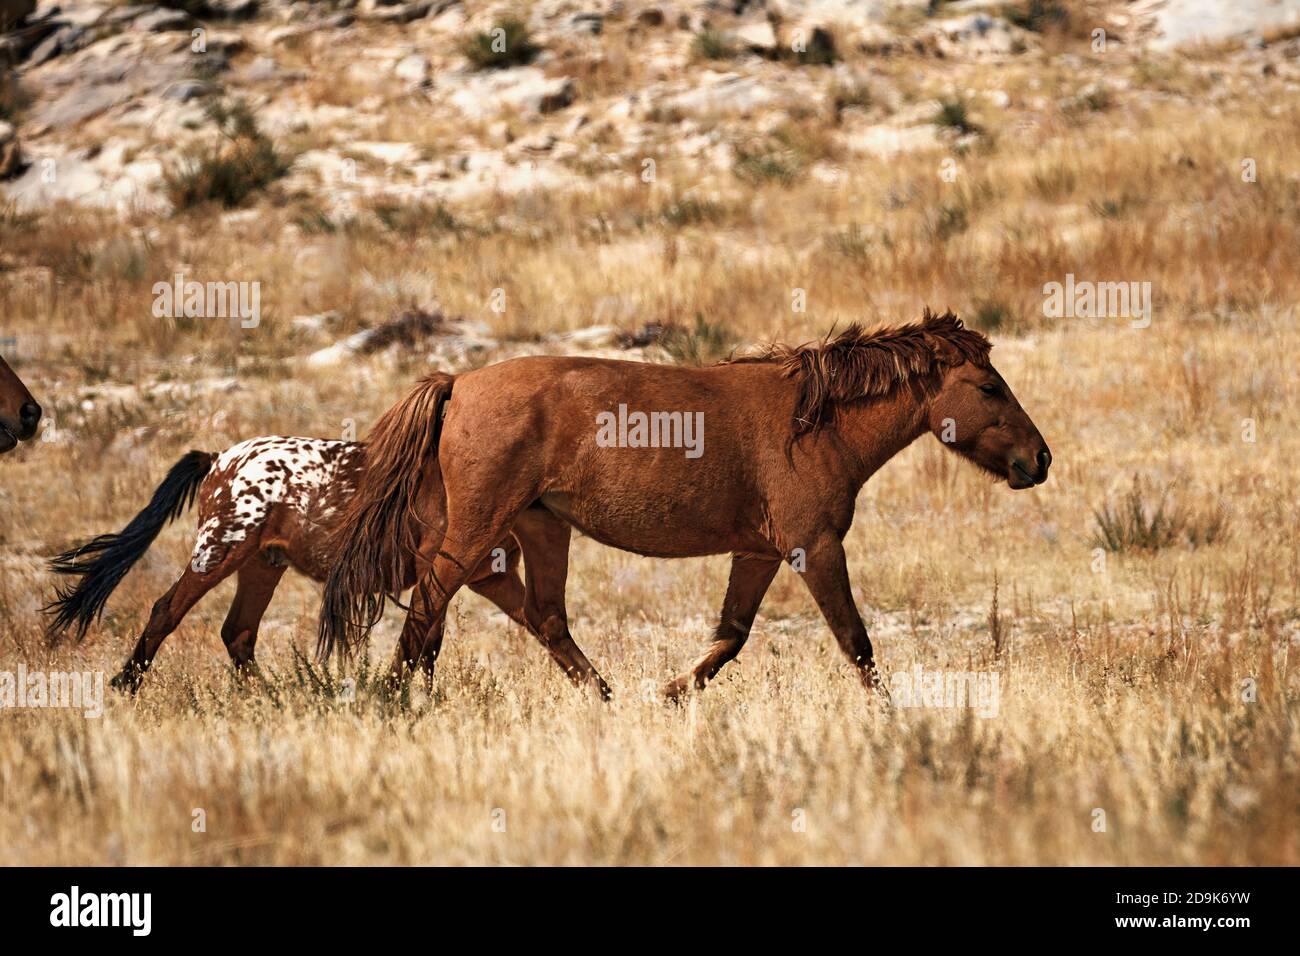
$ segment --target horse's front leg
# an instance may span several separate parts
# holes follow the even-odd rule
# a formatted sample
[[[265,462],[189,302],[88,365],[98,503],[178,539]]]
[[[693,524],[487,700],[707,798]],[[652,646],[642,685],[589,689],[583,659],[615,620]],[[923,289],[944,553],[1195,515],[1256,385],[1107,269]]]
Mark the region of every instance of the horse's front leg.
[[[878,674],[868,633],[853,600],[845,555],[841,541],[835,536],[828,534],[819,539],[807,551],[807,567],[803,575],[806,584],[841,648],[857,668],[864,685],[887,701],[888,693]]]
[[[749,554],[733,555],[728,587],[713,641],[689,671],[680,675],[665,686],[662,693],[671,700],[676,700],[693,689],[701,689],[743,648],[763,598],[781,563],[780,557]]]

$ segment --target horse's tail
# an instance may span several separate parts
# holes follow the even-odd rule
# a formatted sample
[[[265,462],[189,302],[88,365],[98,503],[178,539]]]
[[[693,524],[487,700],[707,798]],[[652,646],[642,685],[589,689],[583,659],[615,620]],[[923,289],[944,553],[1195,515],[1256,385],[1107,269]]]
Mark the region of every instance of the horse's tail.
[[[366,439],[366,465],[357,489],[340,518],[332,543],[335,558],[324,587],[317,652],[324,659],[337,647],[345,654],[361,642],[382,614],[386,599],[404,589],[406,573],[419,549],[424,521],[415,511],[421,484],[429,467],[435,464],[443,403],[450,398],[455,376],[434,372],[380,418]]]
[[[89,627],[101,614],[109,597],[130,569],[146,552],[164,526],[176,518],[192,504],[200,485],[211,469],[216,455],[201,451],[190,451],[174,464],[145,507],[119,533],[100,535],[87,543],[58,555],[48,564],[51,572],[81,578],[74,586],[56,589],[56,599],[42,609],[54,615],[45,632],[51,643],[68,630],[75,629],[77,639],[81,640]]]

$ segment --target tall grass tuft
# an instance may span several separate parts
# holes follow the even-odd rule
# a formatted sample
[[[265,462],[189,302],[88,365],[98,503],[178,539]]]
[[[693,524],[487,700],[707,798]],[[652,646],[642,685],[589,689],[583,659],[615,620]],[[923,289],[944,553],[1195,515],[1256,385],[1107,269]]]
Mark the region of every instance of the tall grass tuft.
[[[1093,546],[1112,553],[1135,551],[1152,552],[1183,544],[1193,547],[1209,546],[1226,538],[1229,526],[1228,514],[1220,505],[1198,510],[1177,499],[1173,485],[1166,486],[1158,495],[1136,476],[1131,488],[1117,503],[1106,502],[1093,511],[1096,527],[1092,541]]]

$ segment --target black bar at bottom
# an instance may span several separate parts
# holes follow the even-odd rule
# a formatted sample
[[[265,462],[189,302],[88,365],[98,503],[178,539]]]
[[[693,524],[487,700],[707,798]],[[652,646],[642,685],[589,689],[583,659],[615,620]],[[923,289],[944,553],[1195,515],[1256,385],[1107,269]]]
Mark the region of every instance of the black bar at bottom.
[[[420,939],[446,932],[486,934],[493,943],[516,936],[532,943],[573,938],[613,945],[649,934],[670,946],[701,938],[688,925],[704,932],[818,932],[880,939],[880,932],[934,942],[1088,940],[1092,939],[1185,940],[1193,936],[1223,944],[1272,938],[1291,927],[1297,881],[1295,869],[983,869],[719,870],[343,869],[48,869],[0,869],[0,909],[9,942],[32,935],[165,940],[214,943],[283,938],[297,945],[377,945],[394,926]]]

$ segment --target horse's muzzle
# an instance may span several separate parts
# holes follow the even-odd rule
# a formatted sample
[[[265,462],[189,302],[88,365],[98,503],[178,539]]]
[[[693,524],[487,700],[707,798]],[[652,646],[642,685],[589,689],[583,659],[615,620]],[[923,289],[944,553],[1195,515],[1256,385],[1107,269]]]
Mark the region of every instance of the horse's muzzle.
[[[1012,489],[1019,490],[1043,484],[1047,479],[1052,459],[1050,451],[1044,445],[1037,453],[1032,467],[1027,465],[1024,460],[1017,458],[1012,460],[1008,480],[1008,484]]]
[[[17,437],[21,440],[28,440],[34,437],[38,425],[42,416],[42,407],[33,401],[28,401],[21,406],[19,414],[21,426],[21,432]]]
[[[20,407],[17,421],[7,416],[0,415],[0,454],[12,450],[19,442],[31,439],[35,434],[42,415],[42,408],[34,402],[28,401]]]

